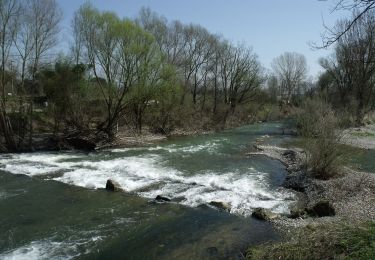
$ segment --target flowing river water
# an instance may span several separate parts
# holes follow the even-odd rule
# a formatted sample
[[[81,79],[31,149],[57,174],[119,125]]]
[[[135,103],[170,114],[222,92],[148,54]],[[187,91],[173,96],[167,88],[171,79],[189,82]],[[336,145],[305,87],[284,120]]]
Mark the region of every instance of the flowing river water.
[[[260,207],[268,208],[275,212],[287,213],[289,205],[296,199],[293,193],[280,187],[286,175],[285,167],[279,162],[263,156],[247,157],[246,153],[258,138],[263,138],[268,144],[277,145],[291,137],[282,134],[282,122],[256,124],[209,135],[176,138],[146,147],[115,149],[91,153],[65,152],[42,152],[26,154],[0,154],[0,259],[200,259],[241,258],[241,253],[247,246],[279,238],[270,224],[256,220],[250,217],[253,208]],[[111,193],[103,189],[107,179],[115,179],[127,193]],[[230,212],[221,211],[206,205],[213,200],[230,204]],[[157,203],[153,200],[158,194],[172,199],[172,203]]]

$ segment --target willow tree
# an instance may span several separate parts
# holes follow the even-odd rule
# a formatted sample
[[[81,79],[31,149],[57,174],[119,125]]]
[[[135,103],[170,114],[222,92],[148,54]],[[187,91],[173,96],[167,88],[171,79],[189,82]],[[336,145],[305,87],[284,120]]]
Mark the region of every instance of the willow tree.
[[[105,103],[106,111],[106,116],[102,123],[98,125],[99,130],[105,132],[110,140],[114,138],[116,126],[120,118],[124,116],[126,110],[131,109],[135,118],[135,123],[138,131],[141,131],[142,125],[142,118],[145,110],[150,101],[154,98],[154,94],[159,85],[163,84],[169,78],[165,78],[164,70],[167,66],[166,60],[164,59],[156,45],[154,37],[133,22],[127,19],[120,19],[116,14],[109,12],[101,12],[94,8],[89,4],[85,4],[76,12],[75,21],[80,24],[74,24],[75,28],[79,28],[84,49],[85,57],[92,68],[92,71],[97,84],[101,90],[102,98]]]

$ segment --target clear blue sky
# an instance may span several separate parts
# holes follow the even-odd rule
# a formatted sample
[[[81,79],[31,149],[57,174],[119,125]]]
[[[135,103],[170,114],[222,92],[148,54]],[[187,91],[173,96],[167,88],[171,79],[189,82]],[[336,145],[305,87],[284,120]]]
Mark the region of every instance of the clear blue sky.
[[[320,69],[318,59],[329,54],[333,50],[325,51],[310,50],[309,42],[320,42],[320,36],[324,29],[323,23],[332,26],[338,18],[350,14],[340,13],[331,13],[335,0],[320,1],[315,0],[198,0],[91,0],[90,2],[100,10],[108,10],[116,12],[119,16],[132,18],[136,17],[141,7],[149,7],[154,11],[164,16],[169,20],[179,20],[185,23],[199,24],[207,28],[210,32],[220,34],[235,43],[240,42],[253,47],[264,67],[269,69],[272,59],[287,51],[294,51],[305,55],[307,59],[310,75],[316,76]],[[68,46],[70,30],[70,23],[73,14],[85,0],[57,0],[64,13],[62,46]]]

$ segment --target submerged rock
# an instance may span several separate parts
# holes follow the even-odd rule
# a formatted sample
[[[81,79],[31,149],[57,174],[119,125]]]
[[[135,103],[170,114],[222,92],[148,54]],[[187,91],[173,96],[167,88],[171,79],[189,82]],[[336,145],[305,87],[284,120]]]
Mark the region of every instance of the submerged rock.
[[[115,180],[108,179],[106,183],[106,185],[105,189],[108,191],[123,191],[123,190],[118,182],[114,181]]]
[[[252,217],[256,218],[256,219],[268,221],[275,219],[280,217],[280,215],[276,213],[274,213],[268,209],[262,208],[255,208],[252,213]]]
[[[229,213],[231,208],[229,204],[222,202],[214,201],[212,201],[208,204],[210,205],[221,210],[228,211]]]
[[[310,209],[307,210],[310,215],[318,217],[333,216],[335,215],[335,210],[333,206],[327,201],[319,201]]]
[[[155,199],[156,201],[161,202],[169,202],[172,200],[170,198],[159,195],[157,195]]]

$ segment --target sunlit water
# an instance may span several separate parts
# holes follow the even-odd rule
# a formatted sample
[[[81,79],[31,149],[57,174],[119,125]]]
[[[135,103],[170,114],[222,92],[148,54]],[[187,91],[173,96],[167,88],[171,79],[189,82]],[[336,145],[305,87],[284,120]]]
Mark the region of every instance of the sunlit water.
[[[196,137],[175,138],[162,143],[142,148],[115,149],[88,154],[72,152],[19,154],[8,154],[0,156],[0,241],[0,259],[64,259],[69,258],[176,259],[194,259],[239,257],[247,245],[278,238],[271,226],[250,217],[253,208],[260,207],[268,208],[275,212],[287,213],[295,198],[294,194],[280,187],[286,173],[281,163],[263,156],[249,157],[245,154],[259,137],[269,144],[278,144],[289,137],[281,135],[282,123],[268,123],[244,127],[216,134]],[[127,193],[111,193],[103,190],[107,179],[116,180]],[[229,204],[231,208],[229,213],[205,206],[213,200]],[[172,199],[172,203],[159,204],[152,201],[159,194]]]

